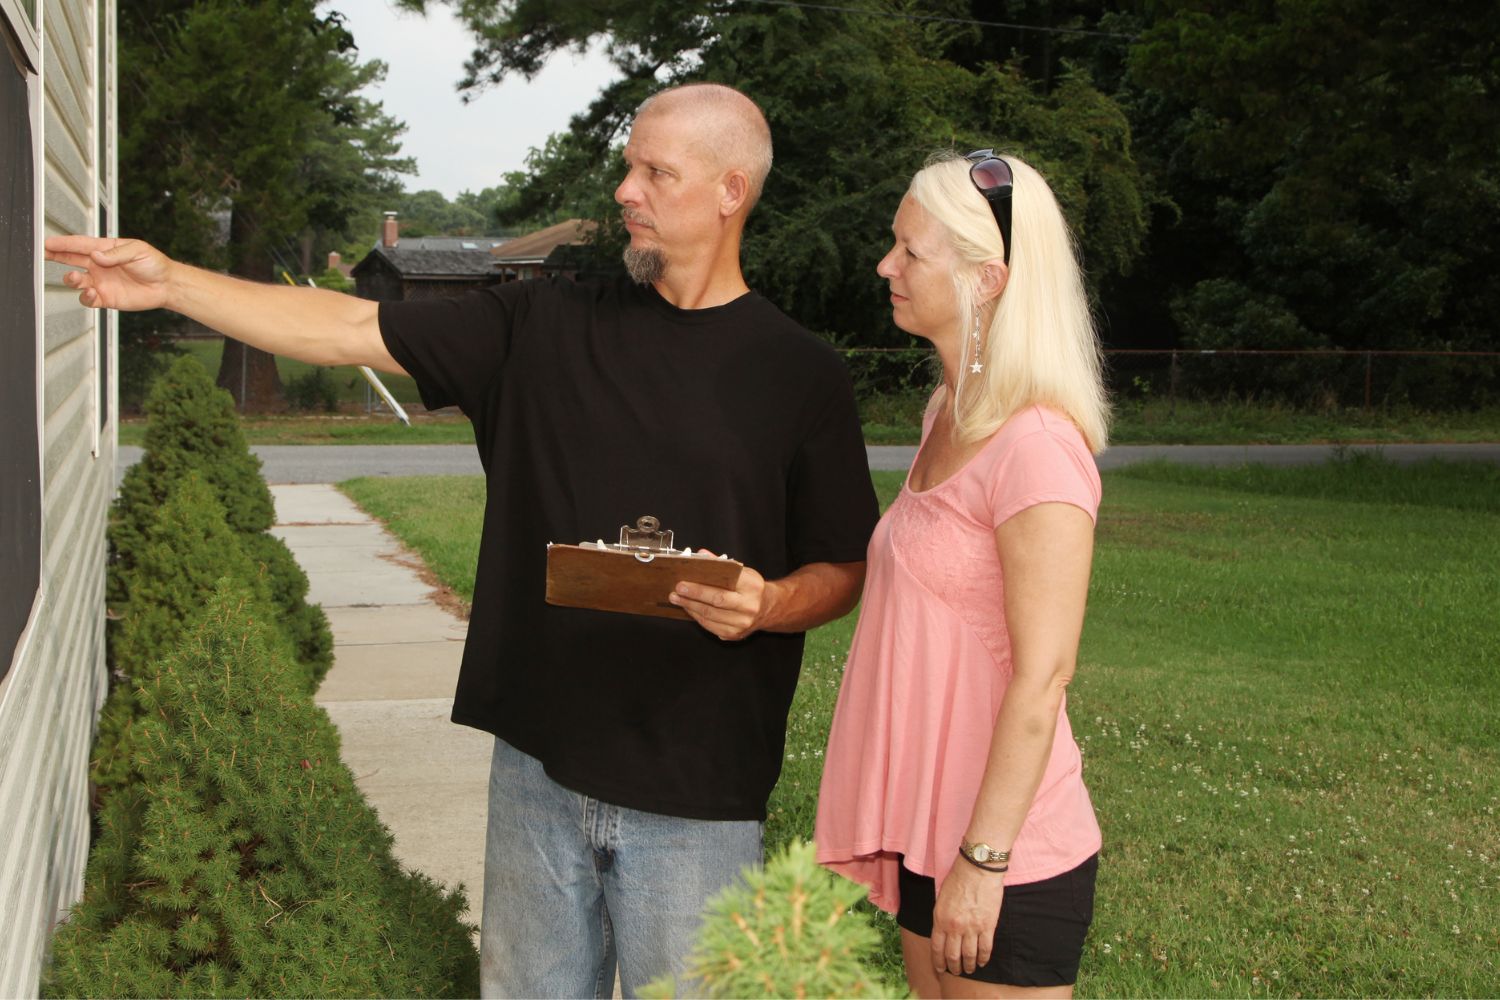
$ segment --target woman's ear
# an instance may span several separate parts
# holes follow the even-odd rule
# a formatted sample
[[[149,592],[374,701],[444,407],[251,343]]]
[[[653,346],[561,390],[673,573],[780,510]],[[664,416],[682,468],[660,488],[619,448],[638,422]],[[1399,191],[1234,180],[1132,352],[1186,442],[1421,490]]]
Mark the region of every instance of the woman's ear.
[[[1007,266],[998,260],[993,260],[983,264],[980,270],[977,299],[979,304],[986,303],[1000,296],[1008,283],[1009,271]]]

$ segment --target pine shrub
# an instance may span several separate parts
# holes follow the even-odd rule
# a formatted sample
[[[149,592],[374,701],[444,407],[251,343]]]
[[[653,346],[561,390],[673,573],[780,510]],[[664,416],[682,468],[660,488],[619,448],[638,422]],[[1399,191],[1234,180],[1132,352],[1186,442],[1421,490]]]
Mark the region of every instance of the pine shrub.
[[[308,578],[283,540],[267,532],[240,536],[247,554],[259,567],[270,587],[272,604],[282,627],[292,644],[295,656],[307,673],[311,690],[315,690],[333,664],[333,639],[327,618],[320,606],[306,602],[309,586]]]
[[[219,579],[227,576],[246,586],[264,607],[274,606],[267,578],[245,552],[239,535],[227,525],[222,508],[209,487],[194,471],[188,471],[175,482],[162,505],[154,510],[138,549],[127,600],[116,609],[116,620],[109,622],[107,633],[115,680],[104,707],[91,758],[91,777],[100,801],[133,780],[123,743],[142,713],[134,684],[180,642],[186,624],[198,614]],[[275,639],[285,651],[291,649],[289,639],[281,632]]]
[[[260,472],[260,461],[249,451],[230,394],[215,386],[208,372],[194,357],[179,357],[165,374],[156,380],[144,406],[148,419],[142,459],[126,472],[111,515],[110,540],[114,551],[107,597],[112,606],[126,600],[126,585],[154,512],[166,499],[175,481],[188,471],[195,471],[212,487],[232,528],[245,535],[263,532],[274,524],[273,500]]]
[[[52,964],[43,987],[48,996],[474,996],[477,991],[477,959],[468,928],[458,919],[465,906],[462,892],[446,893],[424,876],[403,870],[391,855],[391,839],[340,760],[338,733],[316,705],[248,587],[226,578],[178,645],[135,690],[145,712],[127,735],[128,755],[142,780],[106,799],[86,876],[84,897],[54,937]]]
[[[112,552],[107,585],[108,604],[118,612],[136,601],[131,594],[141,570],[139,565],[150,526],[180,478],[193,473],[207,483],[249,558],[260,565],[271,589],[273,604],[314,689],[332,664],[332,635],[322,609],[306,602],[308,580],[283,542],[267,533],[275,520],[272,496],[260,474],[260,463],[247,446],[230,394],[216,387],[205,368],[191,356],[183,356],[154,384],[145,408],[149,418],[143,458],[126,473],[112,512],[110,530]],[[197,608],[208,592],[203,590],[189,605]]]
[[[245,549],[240,536],[229,527],[224,510],[207,482],[191,469],[173,482],[159,507],[154,507],[136,550],[132,582],[125,602],[115,609],[119,617],[112,645],[115,670],[132,676],[176,646],[185,623],[199,611],[219,578],[226,576],[249,585],[260,604],[272,606],[271,587]]]
[[[746,870],[742,883],[728,887],[709,903],[696,946],[687,961],[687,994],[716,997],[885,997],[901,995],[884,983],[865,961],[880,944],[880,936],[866,915],[851,908],[867,894],[863,887],[833,875],[816,864],[814,845],[798,840],[771,857],[763,868]],[[682,985],[665,978],[650,985],[645,995],[659,997],[676,996]]]

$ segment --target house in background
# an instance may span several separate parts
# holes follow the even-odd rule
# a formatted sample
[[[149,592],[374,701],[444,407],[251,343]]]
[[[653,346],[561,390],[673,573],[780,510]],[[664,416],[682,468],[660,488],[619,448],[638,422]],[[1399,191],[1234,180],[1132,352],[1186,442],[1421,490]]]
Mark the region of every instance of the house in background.
[[[448,296],[497,283],[553,275],[574,277],[593,262],[590,240],[596,224],[590,221],[572,219],[520,237],[400,237],[395,213],[386,213],[380,242],[351,270],[359,297],[381,301],[395,301]]]
[[[395,212],[387,212],[384,220],[380,242],[352,270],[358,297],[381,301],[397,301],[451,296],[503,280],[490,255],[491,250],[507,242],[503,237],[432,237],[400,238]]]
[[[570,219],[508,242],[489,251],[496,265],[505,276],[505,280],[519,280],[554,275],[574,277],[588,266],[592,259],[589,242],[596,228],[596,222]]]
[[[81,892],[90,834],[88,762],[98,710],[106,693],[104,598],[107,510],[113,494],[117,415],[114,315],[85,309],[61,282],[62,268],[41,261],[44,236],[69,232],[113,235],[116,231],[115,0],[0,0],[0,361],[6,388],[0,395],[0,928],[0,997],[36,996],[52,929]]]

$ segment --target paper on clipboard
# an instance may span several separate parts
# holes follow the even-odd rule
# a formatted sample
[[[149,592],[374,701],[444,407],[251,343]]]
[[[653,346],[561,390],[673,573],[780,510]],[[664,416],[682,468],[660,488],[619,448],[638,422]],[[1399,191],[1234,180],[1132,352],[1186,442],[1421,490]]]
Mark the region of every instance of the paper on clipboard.
[[[736,560],[672,548],[673,532],[661,530],[657,519],[649,515],[639,518],[635,527],[621,526],[619,543],[549,544],[545,601],[554,605],[685,620],[691,620],[687,612],[667,601],[677,583],[685,580],[725,589],[735,588],[743,565]]]

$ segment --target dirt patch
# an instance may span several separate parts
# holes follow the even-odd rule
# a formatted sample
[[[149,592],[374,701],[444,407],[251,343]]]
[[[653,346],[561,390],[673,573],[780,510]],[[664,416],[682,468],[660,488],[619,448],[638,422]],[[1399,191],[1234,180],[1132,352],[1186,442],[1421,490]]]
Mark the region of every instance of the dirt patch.
[[[417,554],[408,549],[396,538],[396,542],[400,547],[400,551],[392,553],[381,553],[379,557],[388,561],[416,572],[420,579],[431,588],[429,598],[440,607],[466,622],[470,619],[471,605],[455,591],[441,581]]]

